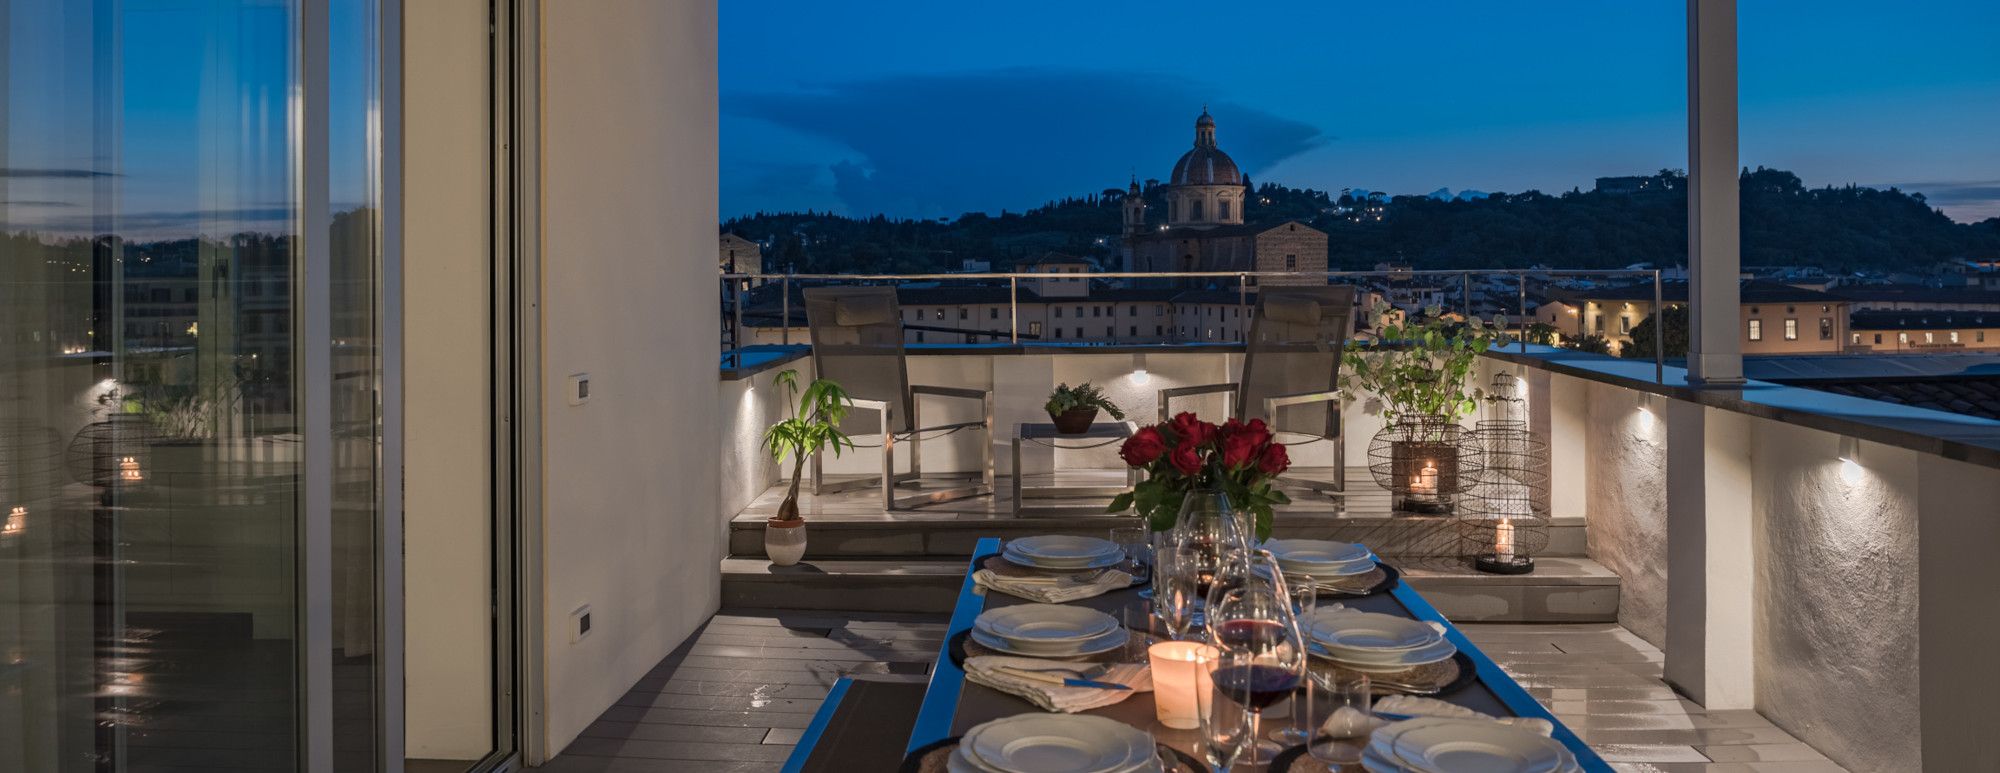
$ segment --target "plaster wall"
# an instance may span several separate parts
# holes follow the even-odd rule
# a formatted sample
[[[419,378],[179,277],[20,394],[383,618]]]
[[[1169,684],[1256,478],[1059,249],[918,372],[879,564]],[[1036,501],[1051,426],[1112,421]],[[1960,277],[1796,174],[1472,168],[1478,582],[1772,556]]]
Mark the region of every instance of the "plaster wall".
[[[1919,510],[1919,583],[1924,595],[1918,608],[1922,666],[1919,695],[1923,711],[1921,761],[1934,770],[2000,770],[2000,746],[1992,742],[1992,696],[2000,693],[2000,668],[1993,667],[1994,653],[2000,652],[2000,618],[1993,614],[1995,596],[2000,594],[2000,563],[1993,560],[1993,549],[2000,541],[2000,470],[1927,455],[1918,458]],[[1864,446],[1861,459],[1865,465],[1872,451]]]
[[[1915,770],[1921,767],[1918,547],[1919,453],[1863,442],[1856,466],[1843,465],[1840,436],[1759,418],[1753,431],[1755,552],[1755,660],[1757,708],[1769,719],[1846,767],[1859,771]]]
[[[493,749],[491,716],[468,708],[492,705],[491,576],[492,496],[490,407],[482,387],[490,370],[489,251],[487,4],[484,0],[439,0],[404,6],[404,194],[405,381],[420,388],[405,389],[404,552],[406,738],[409,757],[431,759],[477,759]]]
[[[541,2],[541,184],[543,389],[543,720],[547,751],[556,753],[717,609],[725,530],[719,510],[718,352],[713,320],[718,168],[717,9],[714,0]],[[593,396],[583,405],[566,403],[566,376],[590,372]],[[570,613],[586,604],[592,606],[593,632],[574,641]]]
[[[789,474],[791,461],[779,466],[762,446],[763,433],[767,427],[789,416],[792,405],[784,388],[773,383],[778,374],[788,369],[796,369],[801,389],[811,382],[813,373],[809,359],[801,359],[742,379],[720,382],[718,408],[722,443],[718,484],[721,520],[725,523],[769,487]]]
[[[1585,397],[1585,507],[1588,555],[1621,577],[1619,623],[1653,645],[1665,647],[1667,583],[1667,448],[1664,403],[1642,410],[1642,393],[1605,384],[1584,381],[1581,392]]]

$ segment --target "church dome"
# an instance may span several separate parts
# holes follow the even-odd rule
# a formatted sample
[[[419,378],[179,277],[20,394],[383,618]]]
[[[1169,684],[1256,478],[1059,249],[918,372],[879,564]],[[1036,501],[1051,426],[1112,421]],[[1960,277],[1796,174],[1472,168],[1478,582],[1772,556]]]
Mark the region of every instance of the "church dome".
[[[1243,185],[1243,178],[1235,162],[1215,144],[1215,121],[1205,109],[1196,122],[1196,133],[1194,147],[1182,156],[1175,165],[1170,180],[1171,185]]]

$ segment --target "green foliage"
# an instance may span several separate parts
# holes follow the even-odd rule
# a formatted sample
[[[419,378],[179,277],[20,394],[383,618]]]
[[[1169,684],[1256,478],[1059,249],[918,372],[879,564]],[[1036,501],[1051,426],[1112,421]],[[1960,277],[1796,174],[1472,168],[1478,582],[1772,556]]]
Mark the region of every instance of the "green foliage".
[[[1685,358],[1689,348],[1689,314],[1686,306],[1670,305],[1661,313],[1650,315],[1632,328],[1630,332],[1631,341],[1622,348],[1621,352],[1624,357],[1654,359],[1655,326],[1664,321],[1664,327],[1661,332],[1663,338],[1665,358]]]
[[[1349,341],[1344,355],[1341,387],[1350,396],[1364,390],[1380,398],[1379,412],[1391,421],[1400,416],[1441,416],[1452,421],[1475,410],[1483,391],[1466,383],[1479,354],[1509,341],[1498,320],[1490,327],[1478,317],[1463,320],[1443,314],[1441,309],[1432,308],[1414,322],[1384,324],[1377,339]],[[1374,313],[1379,319],[1390,311],[1385,304],[1378,304]]]
[[[1052,393],[1045,405],[1045,411],[1052,416],[1058,415],[1072,409],[1095,407],[1105,411],[1114,419],[1123,420],[1125,416],[1122,410],[1108,399],[1100,390],[1087,381],[1075,387],[1071,387],[1065,383],[1059,385]]]
[[[1611,354],[1611,343],[1605,336],[1593,333],[1578,337],[1571,336],[1562,340],[1561,348],[1593,354]]]
[[[793,520],[798,518],[796,501],[803,464],[810,455],[829,448],[837,458],[843,447],[854,448],[853,441],[838,428],[852,404],[850,398],[836,382],[828,379],[815,379],[801,394],[797,386],[797,370],[787,369],[774,376],[774,386],[783,386],[793,404],[792,415],[770,426],[764,434],[763,444],[778,462],[783,463],[789,457],[794,460],[791,486],[786,499],[780,508],[780,519]]]
[[[1559,331],[1554,325],[1544,322],[1536,322],[1531,324],[1523,334],[1523,338],[1527,343],[1543,345],[1553,345],[1557,338]]]

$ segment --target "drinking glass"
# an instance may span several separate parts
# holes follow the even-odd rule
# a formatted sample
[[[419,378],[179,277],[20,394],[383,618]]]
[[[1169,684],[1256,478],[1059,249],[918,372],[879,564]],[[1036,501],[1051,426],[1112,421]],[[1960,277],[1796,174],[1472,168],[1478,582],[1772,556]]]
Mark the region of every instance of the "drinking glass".
[[[1158,557],[1159,592],[1152,601],[1162,622],[1171,636],[1178,640],[1188,639],[1196,628],[1200,582],[1199,574],[1192,568],[1200,564],[1196,548],[1169,545],[1160,549]]]
[[[1126,644],[1121,649],[1121,663],[1145,663],[1150,645],[1163,639],[1153,602],[1142,600],[1136,603],[1125,605],[1119,611],[1120,620],[1127,632]]]
[[[1208,629],[1211,641],[1221,654],[1221,665],[1212,675],[1217,684],[1228,686],[1225,694],[1242,696],[1250,702],[1242,707],[1249,715],[1252,747],[1244,761],[1266,765],[1283,748],[1261,736],[1262,710],[1290,696],[1300,685],[1306,666],[1306,650],[1290,605],[1282,593],[1282,586],[1253,585],[1225,592],[1208,611]]]
[[[1293,615],[1300,641],[1309,645],[1311,625],[1310,618],[1316,602],[1316,586],[1309,576],[1298,574],[1282,574],[1282,580]],[[1304,694],[1302,690],[1295,693],[1287,709],[1294,721],[1271,732],[1270,738],[1286,746],[1306,743],[1309,738],[1309,725],[1302,720]]]
[[[1196,712],[1200,722],[1200,738],[1197,751],[1216,773],[1229,773],[1238,763],[1252,762],[1255,733],[1254,716],[1246,708],[1254,703],[1247,685],[1239,681],[1226,681],[1215,677],[1226,668],[1241,667],[1244,656],[1227,654],[1212,649],[1197,655],[1196,669],[1198,674],[1207,674],[1207,685],[1198,685],[1196,692]]]
[[[1312,674],[1308,679],[1299,718],[1301,724],[1310,729],[1311,736],[1306,748],[1312,758],[1327,765],[1330,771],[1359,763],[1369,741],[1371,708],[1371,685],[1367,674],[1351,673]]]
[[[1133,526],[1119,526],[1109,530],[1109,539],[1123,551],[1127,565],[1120,567],[1133,573],[1135,579],[1145,579],[1141,572],[1145,571],[1150,561],[1148,553],[1149,531],[1144,524]]]

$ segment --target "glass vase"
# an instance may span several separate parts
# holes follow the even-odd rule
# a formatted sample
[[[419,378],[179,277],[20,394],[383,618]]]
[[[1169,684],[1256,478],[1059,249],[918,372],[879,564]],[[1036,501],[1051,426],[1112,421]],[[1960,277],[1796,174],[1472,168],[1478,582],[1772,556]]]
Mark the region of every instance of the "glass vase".
[[[1246,561],[1249,542],[1242,516],[1231,504],[1226,494],[1217,487],[1191,490],[1185,496],[1170,538],[1177,549],[1174,571],[1193,576],[1195,585],[1194,596],[1197,607],[1204,607],[1213,583],[1232,564]]]

